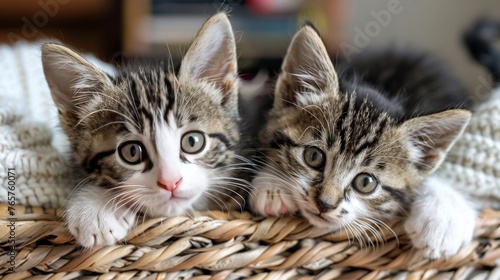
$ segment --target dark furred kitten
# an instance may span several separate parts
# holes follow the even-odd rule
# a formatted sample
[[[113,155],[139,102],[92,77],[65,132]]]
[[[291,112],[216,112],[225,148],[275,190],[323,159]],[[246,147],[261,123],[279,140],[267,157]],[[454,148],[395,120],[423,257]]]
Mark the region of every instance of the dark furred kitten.
[[[471,239],[475,221],[475,213],[462,196],[434,173],[457,137],[461,134],[471,115],[467,110],[455,109],[463,106],[467,96],[458,86],[450,85],[454,80],[437,69],[435,64],[424,56],[402,55],[387,53],[363,57],[343,70],[336,72],[320,37],[311,27],[305,26],[294,37],[286,55],[276,87],[274,102],[266,123],[259,135],[260,147],[264,155],[257,175],[253,181],[252,210],[263,215],[275,215],[298,212],[316,226],[337,230],[342,229],[356,237],[378,229],[387,225],[382,221],[409,213],[405,227],[417,247],[426,248],[425,253],[431,257],[450,256]]]
[[[217,14],[208,20],[203,26],[183,60],[178,74],[163,63],[130,66],[122,68],[116,77],[112,78],[70,49],[57,44],[43,45],[42,56],[44,71],[58,110],[62,127],[69,138],[76,169],[81,171],[83,180],[67,201],[65,219],[69,229],[79,244],[85,247],[113,244],[126,236],[129,230],[135,223],[136,215],[140,212],[149,216],[170,216],[181,215],[193,208],[200,209],[225,208],[230,207],[226,201],[241,198],[235,193],[240,192],[241,181],[233,178],[237,157],[236,150],[239,140],[238,123],[237,68],[235,42],[232,29],[225,14]]]

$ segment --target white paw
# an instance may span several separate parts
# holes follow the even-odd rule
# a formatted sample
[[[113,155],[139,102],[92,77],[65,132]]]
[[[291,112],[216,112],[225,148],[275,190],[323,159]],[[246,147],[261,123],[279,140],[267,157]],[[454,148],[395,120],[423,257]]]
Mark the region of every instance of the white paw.
[[[65,222],[68,229],[75,237],[77,243],[83,247],[90,248],[90,247],[111,245],[115,244],[127,236],[130,229],[135,223],[135,213],[125,207],[119,207],[110,200],[109,193],[100,188],[92,186],[85,186],[85,189],[74,194],[67,202],[66,211],[64,215]]]
[[[83,247],[88,247],[112,245],[115,244],[127,236],[128,232],[135,222],[135,215],[129,210],[120,208],[113,212],[110,208],[99,211],[88,211],[77,216],[69,213],[72,212],[68,209],[66,222],[69,230],[75,237],[77,243]]]
[[[451,192],[447,193],[433,191],[417,199],[412,208],[409,217],[404,226],[406,231],[416,248],[422,249],[425,256],[432,259],[445,258],[449,258],[456,254],[463,246],[468,244],[472,241],[476,219],[476,211],[467,203],[463,197],[457,196]],[[443,186],[434,186],[438,188]]]
[[[265,183],[263,182],[256,185],[254,181],[254,187],[253,192],[250,199],[250,204],[253,211],[258,214],[265,216],[279,216],[285,214],[292,214],[296,213],[299,209],[291,194],[271,185],[269,182]]]

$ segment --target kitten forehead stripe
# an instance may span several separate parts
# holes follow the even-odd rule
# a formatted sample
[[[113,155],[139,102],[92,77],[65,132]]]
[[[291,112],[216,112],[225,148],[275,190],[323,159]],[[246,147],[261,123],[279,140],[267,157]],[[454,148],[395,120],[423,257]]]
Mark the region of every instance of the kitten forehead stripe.
[[[167,75],[165,75],[164,80],[167,91],[167,98],[166,107],[164,111],[164,119],[168,124],[168,115],[172,110],[175,104],[175,94],[173,86]]]
[[[349,98],[348,98],[342,107],[341,114],[338,118],[337,121],[335,128],[338,132],[340,135],[340,152],[344,151],[346,147],[346,133],[344,129],[343,130],[343,125],[349,113]]]
[[[129,90],[131,94],[133,103],[137,107],[139,107],[140,103],[140,99],[138,95],[138,91],[136,82],[134,78],[135,77],[130,76],[129,77],[128,82],[129,80]]]
[[[146,108],[142,106],[139,107],[139,112],[140,112],[143,118],[143,124],[141,127],[140,125],[141,133],[144,133],[144,129],[146,128],[146,124],[148,124],[150,130],[154,129],[154,118],[152,113]]]
[[[385,117],[375,131],[371,136],[372,140],[371,141],[367,141],[362,144],[355,150],[354,155],[356,156],[360,153],[366,149],[370,148],[374,146],[379,142],[380,136],[385,128],[387,123],[387,119]]]

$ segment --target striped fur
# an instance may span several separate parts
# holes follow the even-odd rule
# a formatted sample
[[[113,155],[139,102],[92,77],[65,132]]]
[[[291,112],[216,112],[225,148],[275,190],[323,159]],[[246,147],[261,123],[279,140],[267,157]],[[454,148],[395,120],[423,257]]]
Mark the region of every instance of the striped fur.
[[[367,59],[349,67],[359,67],[343,72],[342,77],[338,76],[317,33],[307,25],[295,35],[283,63],[282,70],[277,81],[273,106],[259,135],[260,148],[262,156],[256,160],[261,166],[253,182],[252,210],[263,215],[276,215],[298,212],[314,225],[335,230],[342,229],[357,237],[370,230],[377,237],[376,231],[385,226],[384,220],[391,219],[408,213],[421,185],[437,168],[448,150],[469,120],[470,112],[458,108],[465,104],[466,95],[453,90],[445,91],[437,85],[421,84],[423,90],[427,86],[429,99],[421,94],[411,97],[421,88],[413,88],[411,93],[403,90],[411,84],[421,65],[410,63],[414,68],[407,67],[406,72],[390,70],[404,64],[404,55],[392,61],[385,60],[386,74],[374,66],[380,58]],[[437,95],[441,96],[454,93],[461,100],[453,104],[443,102],[436,104]],[[311,149],[319,152],[309,159],[313,162],[323,153],[324,165],[308,165],[307,151]],[[376,187],[368,191],[359,191],[356,186],[370,186],[372,178]],[[401,86],[397,93],[390,88],[395,82]],[[431,67],[425,75],[431,77],[436,76]],[[362,75],[354,76],[355,71]],[[434,82],[441,82],[437,77]]]
[[[234,168],[242,165],[237,161],[239,141],[237,98],[237,70],[235,41],[229,21],[224,14],[217,14],[207,21],[198,34],[182,62],[179,72],[175,73],[167,61],[143,64],[139,63],[123,66],[116,77],[110,77],[68,48],[57,44],[48,44],[43,47],[43,58],[44,70],[60,115],[61,124],[70,141],[76,168],[82,175],[82,181],[67,203],[66,222],[79,243],[86,247],[111,244],[124,237],[133,224],[137,214],[142,213],[151,216],[170,216],[181,215],[194,208],[201,210],[220,208],[224,210],[243,204],[239,193],[245,191],[245,181],[233,178]],[[185,148],[196,147],[196,143],[201,143],[198,150],[192,152]]]

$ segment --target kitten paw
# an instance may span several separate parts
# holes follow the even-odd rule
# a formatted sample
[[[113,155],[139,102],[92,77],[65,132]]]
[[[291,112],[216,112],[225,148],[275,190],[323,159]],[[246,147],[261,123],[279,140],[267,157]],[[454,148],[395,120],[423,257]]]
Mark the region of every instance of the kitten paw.
[[[251,197],[251,201],[250,201],[252,210],[258,214],[265,216],[278,216],[286,214],[292,214],[297,213],[299,209],[290,194],[286,193],[282,190],[266,183],[265,185],[261,185],[255,188]]]
[[[407,233],[411,239],[415,248],[421,249],[425,257],[433,259],[444,258],[449,258],[456,254],[465,245],[469,244],[472,240],[475,226],[476,216],[475,212],[469,205],[463,205],[463,207],[454,207],[450,205],[419,203],[413,206],[409,219],[406,221],[404,226]]]
[[[66,225],[69,230],[75,237],[77,243],[83,247],[88,248],[98,246],[112,245],[125,238],[129,231],[135,224],[135,213],[126,207],[119,207],[113,199],[110,193],[100,187],[88,185],[72,195],[68,200],[64,218]]]
[[[66,221],[68,229],[75,237],[77,243],[83,247],[90,248],[88,247],[113,245],[115,244],[127,236],[129,229],[135,224],[135,214],[127,209],[119,208],[114,211],[111,209],[101,209],[101,211],[93,211],[76,215],[69,208],[68,211]]]
[[[439,224],[438,219],[427,221],[424,229],[418,229],[410,222],[405,223],[405,228],[413,243],[414,247],[422,250],[425,257],[433,259],[445,258],[449,258],[458,253],[459,250],[465,245],[471,242],[472,238],[473,230],[465,229],[464,227],[457,225],[447,227]]]

